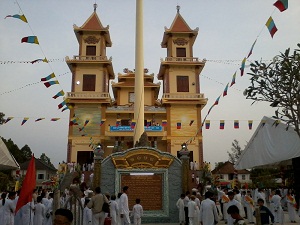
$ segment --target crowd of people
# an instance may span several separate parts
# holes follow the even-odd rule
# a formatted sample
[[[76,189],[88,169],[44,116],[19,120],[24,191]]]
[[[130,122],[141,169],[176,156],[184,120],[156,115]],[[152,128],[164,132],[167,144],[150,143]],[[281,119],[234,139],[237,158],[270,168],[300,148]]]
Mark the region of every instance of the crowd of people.
[[[227,225],[246,224],[254,224],[257,218],[260,218],[262,224],[284,224],[284,210],[285,208],[288,212],[289,219],[291,223],[296,223],[296,203],[294,194],[292,189],[265,190],[263,189],[240,189],[235,188],[231,190],[227,188],[221,189],[220,187],[207,191],[202,200],[202,195],[195,189],[192,190],[192,194],[188,191],[184,194],[181,195],[176,204],[179,212],[179,221],[180,225],[215,225],[222,219]],[[297,215],[300,216],[300,209]]]

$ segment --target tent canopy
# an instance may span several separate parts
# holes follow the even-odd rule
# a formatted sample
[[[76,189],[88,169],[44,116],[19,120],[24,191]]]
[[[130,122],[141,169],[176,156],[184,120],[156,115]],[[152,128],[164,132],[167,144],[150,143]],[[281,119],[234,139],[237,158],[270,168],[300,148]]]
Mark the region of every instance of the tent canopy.
[[[236,169],[248,169],[253,167],[275,163],[285,160],[295,158],[300,156],[300,138],[291,126],[287,131],[287,125],[283,123],[276,123],[276,120],[268,117],[263,117],[263,118],[244,150],[242,154],[238,160],[235,166]]]
[[[0,139],[0,170],[18,169],[19,167],[19,165],[13,156],[12,156],[7,147],[1,138]]]

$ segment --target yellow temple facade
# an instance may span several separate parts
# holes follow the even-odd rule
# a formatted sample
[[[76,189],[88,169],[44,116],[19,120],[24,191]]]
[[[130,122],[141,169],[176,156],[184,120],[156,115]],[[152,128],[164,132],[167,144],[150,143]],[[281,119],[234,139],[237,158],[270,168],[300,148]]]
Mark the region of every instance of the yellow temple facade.
[[[135,130],[134,112],[135,96],[135,72],[125,68],[122,73],[118,73],[116,82],[111,82],[115,79],[112,58],[106,55],[106,48],[112,46],[108,27],[103,26],[95,10],[80,28],[74,24],[74,31],[79,44],[79,54],[70,58],[66,56],[66,62],[72,72],[72,81],[71,92],[67,93],[66,99],[70,108],[70,122],[69,127],[67,161],[81,164],[93,162],[93,150],[97,145],[101,144],[104,150],[104,157],[114,152],[121,151],[134,147],[133,138]],[[190,160],[198,162],[201,167],[203,160],[203,141],[201,127],[201,111],[208,101],[200,90],[200,74],[205,65],[205,61],[193,56],[193,46],[198,33],[198,28],[191,29],[178,11],[169,29],[165,27],[161,47],[167,49],[167,56],[161,62],[157,77],[161,82],[154,83],[155,74],[149,74],[148,69],[144,69],[144,125],[150,146],[177,156],[182,144],[186,142],[190,155]]]

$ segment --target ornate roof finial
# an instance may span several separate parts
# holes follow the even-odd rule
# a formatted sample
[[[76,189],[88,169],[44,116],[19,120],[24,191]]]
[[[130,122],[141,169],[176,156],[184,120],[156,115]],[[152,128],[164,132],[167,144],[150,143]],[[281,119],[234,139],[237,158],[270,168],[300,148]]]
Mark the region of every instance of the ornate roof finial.
[[[176,6],[177,12],[178,13],[180,13],[180,6],[178,5]]]
[[[96,9],[98,5],[95,3],[93,4],[94,8],[94,12],[96,12]]]

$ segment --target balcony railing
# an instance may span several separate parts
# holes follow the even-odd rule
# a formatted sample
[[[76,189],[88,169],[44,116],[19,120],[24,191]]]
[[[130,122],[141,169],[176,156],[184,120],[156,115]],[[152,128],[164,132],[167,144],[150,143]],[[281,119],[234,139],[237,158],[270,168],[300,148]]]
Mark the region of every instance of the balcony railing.
[[[109,93],[90,92],[68,92],[67,94],[67,98],[74,99],[88,99],[86,98],[91,99],[106,99],[110,98],[110,97]]]
[[[134,111],[134,107],[133,105],[131,106],[116,106],[108,107],[106,111],[108,112],[111,111],[113,112],[118,111]],[[166,109],[163,107],[149,106],[145,106],[144,109],[145,111],[162,112],[166,112]]]
[[[67,55],[65,59],[67,61],[112,61],[112,57],[110,57],[109,60],[107,56],[86,56],[74,55],[72,59],[70,59]]]
[[[184,100],[189,99],[187,100],[192,100],[196,99],[194,100],[202,99],[204,98],[204,94],[202,93],[173,93],[175,94],[171,93],[165,93],[162,98],[165,99],[173,99],[180,100],[180,99]]]
[[[197,62],[201,63],[199,62],[204,62],[205,64],[205,60],[201,61],[200,61],[198,57],[165,57],[165,59],[161,58],[161,62]]]

